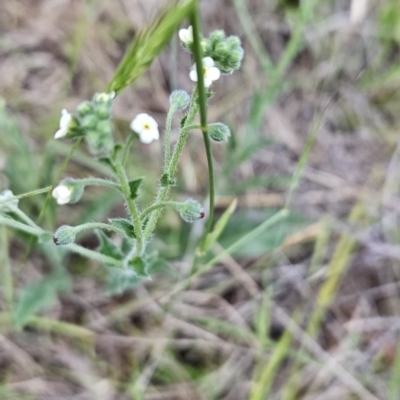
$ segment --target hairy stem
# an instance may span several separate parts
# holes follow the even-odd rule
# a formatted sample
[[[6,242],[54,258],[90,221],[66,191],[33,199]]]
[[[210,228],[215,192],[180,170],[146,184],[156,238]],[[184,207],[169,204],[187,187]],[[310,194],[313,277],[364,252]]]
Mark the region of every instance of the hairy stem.
[[[184,125],[181,129],[179,139],[175,146],[169,165],[165,166],[165,170],[168,175],[169,179],[173,179],[178,163],[189,133],[198,110],[197,97],[197,85],[193,91],[189,109]],[[152,214],[146,226],[144,234],[145,239],[149,238],[153,231],[161,214],[161,211],[158,207]],[[166,201],[170,190],[170,185],[160,187],[154,205],[156,205]]]
[[[182,203],[177,202],[173,201],[165,201],[163,202],[162,202],[154,204],[143,211],[140,216],[141,220],[143,221],[146,216],[150,214],[154,211],[158,209],[161,209],[165,207],[175,207],[175,208],[179,207]]]
[[[143,234],[140,217],[135,201],[131,197],[131,193],[129,185],[129,182],[124,169],[121,163],[117,162],[116,161],[115,166],[116,174],[119,180],[121,185],[121,189],[124,195],[130,213],[136,239],[136,254],[140,256],[143,254],[144,248],[144,241]]]
[[[198,99],[200,114],[201,129],[202,131],[206,152],[209,176],[209,214],[206,225],[206,230],[202,242],[204,245],[205,238],[212,228],[214,211],[215,191],[215,182],[213,160],[210,139],[207,130],[207,109],[206,104],[207,100],[206,91],[204,84],[202,61],[202,50],[200,42],[200,31],[199,12],[197,7],[191,16],[191,24],[193,28],[193,51],[195,60],[198,79]]]

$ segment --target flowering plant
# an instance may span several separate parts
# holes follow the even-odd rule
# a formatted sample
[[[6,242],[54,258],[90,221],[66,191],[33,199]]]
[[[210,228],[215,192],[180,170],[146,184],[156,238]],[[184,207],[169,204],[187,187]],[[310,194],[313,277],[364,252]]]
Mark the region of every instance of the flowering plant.
[[[137,137],[145,145],[150,145],[154,141],[160,140],[159,124],[153,117],[144,112],[135,116],[130,123],[131,132],[124,143],[115,143],[112,115],[113,102],[121,87],[119,81],[113,80],[107,93],[96,93],[91,100],[81,102],[74,111],[62,110],[58,129],[54,135],[54,139],[84,140],[91,154],[107,165],[112,175],[112,179],[106,179],[90,177],[79,179],[69,177],[62,180],[52,190],[52,196],[59,206],[79,202],[87,186],[100,186],[117,191],[125,202],[127,215],[119,218],[109,219],[107,223],[93,222],[75,226],[64,225],[58,228],[53,235],[43,230],[19,210],[16,198],[8,190],[0,195],[0,223],[11,226],[37,236],[44,241],[48,240],[53,236],[54,243],[68,250],[99,261],[108,267],[119,270],[118,279],[126,281],[122,288],[127,287],[127,283],[136,283],[151,276],[151,258],[146,250],[163,210],[167,207],[175,209],[184,221],[190,223],[205,217],[205,211],[198,201],[191,199],[181,202],[172,200],[170,196],[171,187],[177,182],[175,177],[181,155],[190,133],[196,129],[201,129],[205,141],[210,172],[210,209],[207,230],[211,227],[214,195],[210,139],[216,142],[227,141],[230,135],[229,127],[219,122],[208,124],[206,120],[206,107],[208,99],[212,97],[210,86],[224,74],[229,74],[240,67],[243,54],[239,39],[234,36],[226,37],[223,31],[215,31],[207,38],[201,36],[196,18],[192,18],[192,26],[178,31],[182,46],[193,55],[196,62],[189,74],[191,80],[195,82],[191,95],[182,90],[173,91],[169,98],[169,110],[166,117],[164,138],[164,167],[159,180],[159,186],[153,203],[145,207],[139,207],[140,191],[143,177],[129,178],[125,168],[133,142]],[[93,229],[98,233],[99,246],[95,252],[75,244],[76,237],[80,232]],[[173,115],[178,112],[184,112],[180,123],[178,141],[171,147],[171,135]],[[118,247],[103,231],[122,236],[122,241]],[[19,215],[21,222],[12,218],[13,213]],[[200,124],[195,121],[200,112]],[[121,77],[128,69],[121,69]]]

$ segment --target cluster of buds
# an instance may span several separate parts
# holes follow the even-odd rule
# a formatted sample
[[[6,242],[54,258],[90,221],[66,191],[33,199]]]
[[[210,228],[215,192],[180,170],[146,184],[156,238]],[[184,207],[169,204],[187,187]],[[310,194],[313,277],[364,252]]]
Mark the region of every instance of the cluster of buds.
[[[212,82],[219,79],[220,74],[230,74],[235,70],[239,69],[245,52],[241,46],[241,40],[236,36],[226,36],[223,30],[218,30],[211,33],[209,38],[202,37],[200,41],[204,57],[203,59],[204,79],[204,83],[206,87],[211,86]],[[187,29],[180,29],[179,34],[183,47],[190,52],[194,53],[193,42],[193,29],[190,25]],[[197,83],[197,73],[194,66],[190,74],[190,78]]]
[[[92,101],[85,101],[79,104],[72,115],[67,110],[63,109],[59,128],[55,135],[56,139],[63,138],[74,138],[84,136],[89,148],[90,152],[94,154],[104,153],[108,153],[114,148],[113,131],[113,126],[111,120],[111,113],[113,100],[115,96],[114,92],[110,93],[96,93],[93,97]]]

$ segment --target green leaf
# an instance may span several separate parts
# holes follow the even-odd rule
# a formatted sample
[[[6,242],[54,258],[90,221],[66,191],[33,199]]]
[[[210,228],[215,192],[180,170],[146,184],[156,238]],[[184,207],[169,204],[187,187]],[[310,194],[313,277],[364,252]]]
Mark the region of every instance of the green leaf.
[[[130,221],[128,219],[122,218],[114,218],[108,220],[110,224],[123,230],[129,238],[135,238],[134,228]]]
[[[129,184],[131,194],[131,198],[134,199],[138,197],[138,191],[141,184],[143,180],[143,177],[141,177],[130,181]]]
[[[197,3],[197,0],[169,0],[164,7],[146,29],[136,35],[128,49],[108,87],[107,92],[115,91],[117,94],[121,91],[146,71],[154,60],[168,43],[174,33],[185,18],[193,11],[194,7]]]
[[[106,293],[108,296],[121,294],[128,289],[132,288],[136,286],[142,282],[143,278],[137,275],[136,272],[130,269],[107,268],[107,282]]]
[[[19,298],[13,314],[13,319],[16,327],[20,329],[29,321],[30,317],[42,309],[49,308],[54,304],[58,293],[69,290],[70,286],[70,280],[68,274],[57,272],[50,275],[41,281],[30,284],[24,288]]]
[[[228,222],[235,210],[237,205],[237,201],[235,198],[230,205],[225,211],[216,223],[213,230],[208,234],[204,242],[203,246],[201,246],[201,251],[205,253],[209,250],[218,239],[225,228]]]
[[[107,166],[114,172],[115,172],[115,168],[112,161],[109,157],[102,157],[98,158],[98,161],[103,164]]]
[[[123,259],[123,255],[121,251],[102,231],[98,230],[96,232],[99,241],[99,245],[97,249],[96,250],[100,253],[109,257],[111,257],[118,260],[122,260]]]
[[[137,275],[144,278],[149,277],[148,268],[149,264],[146,256],[141,257],[137,256],[127,260],[127,266],[133,270]]]

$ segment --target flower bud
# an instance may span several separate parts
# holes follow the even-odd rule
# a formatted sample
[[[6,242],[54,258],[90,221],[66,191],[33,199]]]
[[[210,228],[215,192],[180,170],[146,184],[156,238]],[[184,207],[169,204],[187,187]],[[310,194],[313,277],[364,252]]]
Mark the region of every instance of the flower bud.
[[[187,92],[186,92],[182,90],[176,90],[171,93],[171,94],[169,98],[170,104],[170,106],[176,110],[180,111],[186,109],[190,103],[190,97]]]
[[[92,114],[89,114],[82,118],[81,125],[83,129],[88,130],[95,129],[97,124],[98,120],[96,116]]]
[[[208,47],[204,55],[211,57],[215,61],[215,65],[222,73],[227,74],[232,72],[240,67],[244,53],[240,39],[236,36],[225,37],[224,31],[215,31],[210,35]]]
[[[95,115],[101,120],[106,120],[110,118],[111,112],[111,106],[107,104],[100,104],[96,106],[95,111]]]
[[[209,124],[208,127],[208,133],[211,139],[217,142],[226,141],[228,140],[231,135],[231,133],[229,127],[222,123],[217,123]]]
[[[211,48],[214,49],[217,44],[225,39],[225,32],[222,30],[217,30],[213,32],[212,32],[209,38]]]
[[[82,117],[93,113],[93,106],[91,102],[87,101],[83,101],[77,106],[76,111],[79,116]]]
[[[92,154],[97,155],[102,153],[109,154],[113,150],[114,146],[114,141],[112,135],[108,133],[104,130],[99,132],[99,128],[95,130],[91,130],[86,132],[85,139],[88,146],[89,150]],[[109,122],[107,121],[99,121],[102,122]]]
[[[187,199],[184,203],[179,204],[178,211],[180,215],[183,220],[189,223],[193,223],[195,221],[204,217],[204,211],[200,203],[195,200],[191,199]]]
[[[17,199],[11,200],[10,199],[14,198],[14,193],[10,190],[5,190],[0,193],[0,210],[5,211],[12,211],[12,207],[18,207],[18,204],[19,200]],[[8,200],[5,204],[4,202],[2,205],[2,202]]]
[[[108,93],[95,93],[93,97],[93,103],[98,104],[102,104],[100,103],[107,104],[111,104],[112,101],[115,97],[115,92],[112,92]]]
[[[53,240],[56,245],[67,245],[73,243],[75,240],[76,235],[74,227],[66,225],[59,227],[53,236]]]
[[[83,194],[84,189],[84,185],[79,181],[81,180],[76,180],[71,178],[67,178],[62,180],[58,186],[53,189],[52,196],[56,200],[59,205],[70,203],[75,203],[79,201]]]

